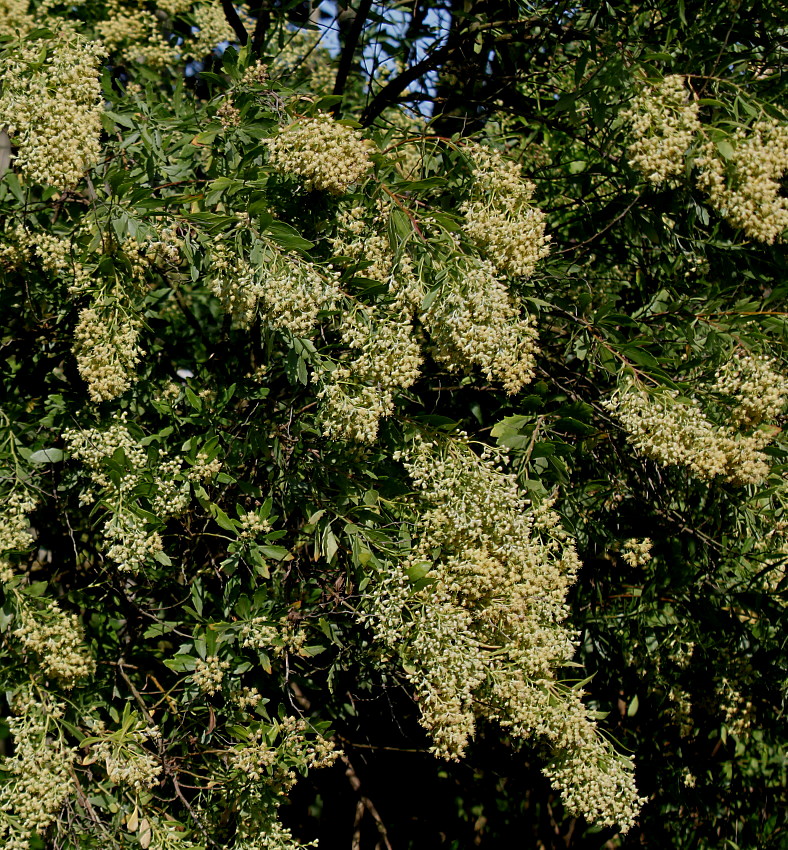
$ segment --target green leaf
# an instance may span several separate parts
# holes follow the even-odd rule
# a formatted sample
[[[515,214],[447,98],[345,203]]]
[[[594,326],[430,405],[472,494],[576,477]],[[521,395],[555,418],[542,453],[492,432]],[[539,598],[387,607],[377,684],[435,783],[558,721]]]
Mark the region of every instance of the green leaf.
[[[433,566],[430,561],[418,561],[409,566],[407,571],[407,575],[410,581],[415,582],[425,578],[432,568]]]
[[[498,438],[506,437],[519,434],[522,429],[533,418],[521,415],[515,415],[506,417],[495,425],[491,430],[491,436]]]
[[[259,547],[259,551],[266,557],[274,560],[281,561],[288,557],[290,554],[289,550],[285,547],[269,545],[264,545]]]
[[[28,459],[32,463],[41,465],[51,463],[56,463],[62,461],[64,457],[64,453],[62,450],[55,448],[49,448],[36,451],[31,454]]]
[[[225,530],[235,533],[238,525],[216,504],[211,504],[209,508],[211,514],[219,526]]]
[[[163,661],[164,665],[174,672],[179,673],[194,671],[196,664],[196,659],[190,655],[178,655]]]
[[[295,228],[281,221],[271,221],[264,230],[271,238],[275,242],[287,250],[306,252],[314,247],[314,243],[307,240],[302,237]]]
[[[176,621],[174,622],[167,622],[155,623],[148,627],[143,634],[144,639],[150,638],[159,637],[172,631],[178,627],[179,623]]]
[[[733,147],[728,141],[722,140],[717,140],[715,145],[720,154],[724,159],[729,160],[733,158],[735,152]]]

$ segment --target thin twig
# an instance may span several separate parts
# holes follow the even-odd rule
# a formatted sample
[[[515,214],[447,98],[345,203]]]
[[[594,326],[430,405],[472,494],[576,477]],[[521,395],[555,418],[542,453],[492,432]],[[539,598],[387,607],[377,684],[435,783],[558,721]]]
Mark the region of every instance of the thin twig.
[[[354,791],[359,794],[359,800],[375,821],[378,831],[387,850],[393,850],[387,835],[387,830],[376,808],[370,799],[360,792],[361,782],[347,756],[343,754],[340,757],[346,767],[345,773]]]

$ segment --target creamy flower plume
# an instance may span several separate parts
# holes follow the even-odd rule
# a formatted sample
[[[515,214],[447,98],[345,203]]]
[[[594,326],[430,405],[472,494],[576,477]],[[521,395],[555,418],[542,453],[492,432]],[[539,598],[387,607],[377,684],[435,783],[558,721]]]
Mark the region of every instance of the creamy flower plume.
[[[28,494],[21,491],[15,491],[5,497],[3,506],[0,512],[0,552],[27,549],[32,543],[34,538],[27,515],[36,507],[36,501]]]
[[[75,751],[66,744],[56,723],[63,715],[64,707],[61,703],[47,704],[38,702],[28,693],[16,694],[13,703],[14,716],[6,720],[14,742],[14,755],[0,759],[0,770],[7,775],[0,787],[0,839],[5,850],[29,850],[32,833],[44,835],[67,799],[75,790],[71,776],[71,768],[76,756]]]
[[[314,117],[299,119],[285,128],[275,137],[269,141],[269,161],[275,169],[301,177],[307,189],[325,190],[333,194],[344,194],[352,184],[359,182],[372,167],[370,156],[374,146],[355,130],[337,122],[328,114],[322,113]]]
[[[375,442],[380,419],[391,414],[394,408],[394,399],[398,390],[407,389],[417,380],[422,360],[419,344],[410,321],[403,318],[391,318],[372,311],[360,310],[358,314],[348,316],[342,324],[341,333],[343,342],[356,356],[341,360],[324,378],[324,385],[317,396],[322,400],[320,415],[324,432],[327,436],[364,442]]]
[[[474,183],[470,199],[461,205],[460,211],[464,216],[463,228],[470,238],[480,246],[500,271],[519,277],[531,277],[539,260],[548,255],[550,237],[545,234],[545,213],[530,204],[535,188],[534,184],[523,179],[520,165],[504,158],[497,150],[477,144],[469,144],[463,149],[472,162]]]
[[[85,643],[81,623],[76,615],[63,612],[53,600],[27,596],[15,590],[14,597],[16,602],[18,622],[13,634],[25,650],[38,656],[38,663],[45,676],[53,678],[66,687],[70,687],[80,679],[89,675],[95,670],[95,663]]]
[[[788,169],[788,124],[769,119],[756,122],[749,132],[739,127],[727,141],[730,153],[727,159],[722,156],[719,145],[710,140],[703,145],[696,163],[700,170],[698,186],[708,194],[710,202],[734,227],[740,228],[751,238],[770,244],[780,237],[788,227],[788,199],[782,195],[780,181]]]
[[[628,433],[630,442],[640,452],[666,466],[674,465],[687,467],[698,479],[711,480],[719,476],[736,485],[753,484],[763,481],[769,471],[768,459],[762,450],[771,440],[774,434],[764,429],[742,432],[732,425],[715,425],[703,412],[697,402],[679,397],[678,391],[663,388],[648,391],[631,381],[623,384],[605,405],[616,417]],[[733,419],[736,424],[743,424],[743,419]]]
[[[0,67],[3,83],[0,99],[0,127],[4,126],[18,150],[14,164],[26,181],[54,186],[61,189],[70,188],[81,180],[85,171],[99,160],[102,108],[98,67],[104,56],[103,48],[98,43],[86,41],[67,32],[46,41],[34,40],[21,45],[15,50],[6,52]]]
[[[627,109],[622,112],[622,118],[629,124],[632,141],[628,148],[629,164],[654,184],[661,184],[683,173],[685,169],[685,155],[700,128],[697,103],[691,100],[684,77],[680,75],[668,75],[658,84],[642,83],[638,94]]]
[[[444,440],[432,444],[419,440],[402,456],[419,498],[415,551],[401,567],[384,568],[377,582],[366,595],[368,618],[378,639],[400,659],[406,675],[417,691],[422,723],[432,736],[435,754],[452,760],[462,755],[474,733],[478,715],[497,722],[519,740],[540,736],[554,748],[555,758],[545,770],[571,810],[601,824],[617,824],[624,830],[630,828],[642,803],[634,787],[631,762],[617,755],[601,736],[581,699],[582,693],[555,680],[555,671],[573,657],[575,635],[562,624],[568,612],[565,597],[580,565],[573,545],[548,502],[533,507],[521,496],[514,477],[501,471],[502,456],[486,448],[479,457],[464,441]],[[412,582],[425,578],[420,588]]]
[[[86,307],[80,314],[74,333],[74,350],[80,375],[88,385],[89,394],[93,401],[99,402],[113,399],[125,392],[137,378],[135,368],[144,353],[138,344],[141,322],[136,318],[114,307]]]
[[[451,270],[439,292],[421,318],[434,343],[433,353],[437,360],[453,370],[465,372],[477,366],[489,380],[501,383],[509,393],[515,393],[531,381],[534,373],[537,334],[529,317],[524,317],[490,262],[481,261]]]

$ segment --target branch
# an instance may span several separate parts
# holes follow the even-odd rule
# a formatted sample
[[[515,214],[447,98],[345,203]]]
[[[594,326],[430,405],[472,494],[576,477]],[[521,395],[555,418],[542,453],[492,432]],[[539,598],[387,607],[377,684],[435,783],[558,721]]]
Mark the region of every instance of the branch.
[[[388,838],[387,830],[381,817],[371,800],[361,792],[361,782],[347,756],[343,754],[340,757],[346,768],[345,773],[353,790],[359,794],[359,802],[370,814],[375,822],[380,837],[387,850],[392,850],[391,844]],[[358,830],[363,811],[357,805],[353,845],[353,850],[358,846],[356,842],[356,830]]]
[[[263,1],[260,5],[257,11],[257,20],[253,34],[251,51],[253,55],[259,57],[262,52],[262,48],[271,22],[271,18],[267,2]]]
[[[248,43],[249,37],[247,32],[233,4],[232,0],[221,0],[223,10],[227,21],[235,33],[241,45],[244,46]]]
[[[361,117],[362,126],[369,126],[381,113],[386,107],[398,101],[399,96],[406,89],[408,85],[449,58],[452,54],[460,51],[465,41],[476,38],[478,33],[505,26],[530,27],[536,25],[545,26],[545,32],[549,31],[557,35],[559,43],[575,40],[588,40],[591,36],[572,28],[545,21],[540,16],[510,21],[500,21],[480,23],[456,33],[442,46],[419,62],[396,77],[380,90],[367,107]],[[535,42],[545,37],[544,33],[531,36],[516,36],[519,42]]]
[[[343,96],[357,46],[372,5],[372,0],[361,0],[348,33],[347,38],[342,50],[334,86],[333,94],[337,96]],[[341,101],[334,105],[332,112],[337,119],[341,116]]]
[[[395,78],[379,91],[366,108],[361,118],[362,126],[367,127],[381,114],[386,107],[396,102],[399,96],[407,87],[412,82],[441,63],[450,53],[452,48],[447,45],[444,45]]]

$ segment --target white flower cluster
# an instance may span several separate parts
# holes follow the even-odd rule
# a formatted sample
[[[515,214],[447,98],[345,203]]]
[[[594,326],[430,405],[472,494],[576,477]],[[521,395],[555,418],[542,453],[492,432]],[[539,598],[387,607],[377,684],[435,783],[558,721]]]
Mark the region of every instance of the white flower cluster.
[[[583,691],[576,688],[563,687],[548,679],[527,680],[521,677],[500,677],[493,687],[498,703],[505,707],[506,715],[498,721],[516,736],[525,738],[537,733],[551,743],[555,756],[543,771],[559,791],[567,808],[575,814],[580,813],[596,824],[611,826],[617,823],[623,833],[633,827],[638,811],[646,800],[637,795],[632,775],[634,765],[631,759],[616,753],[600,735],[590,713],[582,703]]]
[[[207,452],[200,451],[191,468],[188,473],[188,479],[193,482],[206,481],[216,477],[222,469],[222,463],[218,456],[211,458]]]
[[[123,728],[111,733],[107,732],[102,722],[94,722],[94,736],[82,743],[89,748],[88,754],[82,761],[83,766],[103,760],[109,781],[115,785],[124,785],[138,792],[151,789],[158,783],[162,768],[160,760],[144,746],[160,736],[157,727],[145,727],[140,723],[125,724]]]
[[[495,269],[489,262],[481,261],[450,270],[439,292],[421,318],[435,345],[434,357],[454,371],[466,371],[477,365],[489,380],[500,382],[509,393],[517,392],[533,380],[537,335],[529,317],[524,318],[502,281],[496,276]]]
[[[193,13],[198,30],[194,42],[189,42],[182,51],[181,59],[192,58],[201,60],[223,42],[232,42],[236,40],[236,35],[227,20],[222,6],[211,3],[199,3],[194,9]]]
[[[207,695],[212,695],[221,689],[225,674],[230,666],[230,661],[220,659],[217,655],[207,656],[205,660],[198,658],[195,664],[195,669],[191,677],[194,682],[203,693]]]
[[[710,140],[704,143],[696,163],[700,170],[698,186],[708,193],[710,202],[734,227],[740,228],[751,238],[771,244],[788,228],[788,199],[781,194],[781,179],[788,170],[788,124],[782,124],[772,119],[758,121],[748,131],[738,128],[728,140],[733,152],[728,159],[724,158],[715,142]]]
[[[306,633],[297,627],[295,623],[286,616],[279,619],[279,626],[272,625],[265,617],[256,617],[244,622],[239,630],[239,637],[242,647],[272,653],[276,656],[280,656],[290,653],[298,655],[302,654],[307,638]]]
[[[633,538],[625,541],[623,547],[621,556],[625,563],[634,568],[647,564],[652,558],[651,552],[652,542],[649,538],[637,539]]]
[[[156,0],[156,7],[172,17],[180,13],[190,10],[194,4],[194,0]]]
[[[158,554],[163,552],[163,543],[159,534],[146,528],[146,521],[129,510],[120,510],[112,514],[103,527],[104,538],[110,545],[106,553],[108,558],[113,561],[121,572],[139,572],[146,563],[156,558]]]
[[[700,128],[697,103],[690,99],[683,75],[668,75],[659,84],[642,83],[639,92],[628,109],[622,112],[623,119],[629,123],[633,140],[628,149],[630,166],[638,170],[652,183],[661,184],[685,172],[685,155]]]
[[[730,426],[717,426],[705,416],[697,403],[679,398],[678,391],[662,388],[649,392],[633,382],[627,382],[604,405],[615,415],[629,435],[629,440],[638,451],[664,465],[685,466],[700,479],[711,480],[718,476],[736,485],[760,483],[768,474],[769,466],[766,455],[761,451],[772,439],[772,435],[762,429],[744,435]]]
[[[393,299],[392,310],[403,315],[412,313],[420,307],[424,296],[424,289],[415,272],[410,258],[404,251],[394,254],[387,231],[387,209],[381,206],[370,220],[365,207],[356,206],[342,212],[338,219],[339,229],[332,242],[333,254],[370,264],[360,271],[360,276],[386,284]]]
[[[277,748],[268,744],[261,731],[254,732],[247,743],[230,751],[228,757],[230,767],[240,772],[246,780],[253,782],[267,781],[270,770],[277,761]]]
[[[183,262],[182,253],[184,242],[178,232],[177,223],[171,222],[170,226],[159,227],[145,245],[145,258],[151,265],[155,265],[173,268],[177,267]]]
[[[106,429],[65,430],[63,436],[72,455],[86,464],[92,482],[107,491],[105,503],[117,503],[117,508],[104,525],[104,537],[111,545],[106,555],[123,571],[137,572],[146,561],[153,559],[164,550],[159,533],[148,530],[146,518],[134,511],[135,499],[131,492],[145,478],[153,484],[150,505],[154,513],[162,520],[182,514],[188,506],[191,498],[190,482],[197,483],[215,476],[222,467],[218,458],[211,459],[202,451],[190,469],[184,469],[184,459],[180,457],[171,458],[162,453],[155,465],[150,465],[145,450],[130,433],[124,415],[120,419]],[[117,482],[110,479],[104,468],[104,461],[112,456],[121,448],[129,467]],[[87,504],[95,500],[93,492],[83,494],[82,501]]]
[[[66,429],[63,433],[63,437],[69,450],[74,457],[84,462],[90,471],[90,476],[95,484],[103,488],[110,487],[111,483],[104,470],[103,461],[111,457],[118,449],[122,450],[132,470],[140,470],[146,465],[147,457],[144,450],[130,433],[124,414],[115,422],[105,429]],[[137,483],[135,479],[131,486]]]
[[[241,113],[234,105],[231,98],[227,96],[221,103],[217,109],[215,115],[224,130],[228,130],[240,125],[241,121]]]
[[[408,679],[416,690],[420,712],[420,722],[428,731],[433,742],[432,751],[436,756],[455,761],[463,755],[476,727],[474,695],[487,676],[485,662],[472,626],[471,615],[448,600],[414,598],[406,576],[406,570],[402,569],[382,576],[367,599],[368,622],[372,625],[377,639],[399,658]]]
[[[29,0],[1,0],[0,5],[0,36],[13,37],[23,35],[33,29],[35,25],[35,18],[27,12],[30,5]]]
[[[308,190],[325,190],[333,194],[344,194],[353,184],[358,183],[372,167],[370,155],[375,146],[355,130],[334,120],[330,114],[321,113],[314,117],[299,119],[286,127],[268,143],[270,164],[279,171],[299,176]]]
[[[154,475],[154,492],[150,499],[153,512],[158,516],[163,518],[181,515],[187,509],[191,496],[188,480],[194,480],[194,466],[185,477],[181,476],[183,460],[179,457],[169,458],[160,455]]]
[[[121,61],[127,63],[137,62],[156,68],[165,66],[177,60],[179,53],[164,37],[161,20],[156,13],[142,8],[132,8],[122,4],[117,0],[109,0],[104,7],[109,17],[95,24],[96,34],[107,50],[116,54]],[[181,5],[188,9],[191,3]]]
[[[66,30],[49,41],[32,40],[24,43],[14,50],[6,52],[0,72],[3,82],[0,98],[0,127],[4,126],[17,149],[15,163],[23,177],[30,182],[51,185],[62,189],[69,188],[80,181],[86,169],[99,160],[102,106],[97,68],[104,56],[103,49],[98,43],[83,40]]]
[[[109,781],[116,785],[121,784],[129,786],[137,791],[152,789],[157,783],[162,767],[154,755],[142,749],[133,749],[127,746],[122,753],[107,751],[104,761]]]
[[[265,86],[269,81],[269,66],[263,62],[258,60],[247,67],[243,75],[241,82],[246,85],[257,86]],[[304,31],[299,30],[295,33],[298,35]]]
[[[674,725],[678,726],[680,737],[686,737],[691,735],[694,724],[692,713],[693,706],[691,696],[687,691],[680,687],[675,687],[670,689],[667,696],[670,701],[674,703],[672,710],[672,721]]]
[[[4,558],[0,558],[0,584],[5,584],[10,582],[17,574],[15,567],[12,563]]]
[[[63,687],[71,687],[80,679],[91,675],[95,669],[95,662],[84,642],[84,635],[80,621],[76,615],[63,612],[54,600],[29,597],[14,590],[17,616],[19,624],[12,633],[27,651],[35,653],[39,668],[45,676],[55,678]]]
[[[13,225],[7,222],[2,233],[0,233],[0,267],[5,271],[17,271],[23,268],[30,261],[32,253],[27,230],[23,225],[18,222]]]
[[[465,217],[463,229],[472,240],[484,250],[497,269],[515,276],[527,278],[533,274],[536,264],[549,253],[550,237],[545,235],[545,214],[530,204],[535,187],[531,182],[523,180],[519,164],[504,158],[497,150],[477,144],[468,144],[464,148],[473,165],[474,186],[469,200],[461,204],[460,211]]]
[[[319,311],[333,309],[340,292],[334,282],[326,279],[316,266],[293,255],[282,255],[276,252],[260,266],[260,281],[257,288],[262,316],[273,326],[288,331],[296,337],[307,337],[313,335]]]
[[[13,710],[20,716],[6,718],[14,743],[14,755],[0,759],[0,768],[7,776],[0,785],[0,842],[5,850],[29,850],[32,832],[43,837],[73,790],[71,766],[77,754],[65,744],[56,722],[63,715],[63,705],[42,705],[24,697],[14,700]]]
[[[221,302],[224,309],[231,314],[239,327],[248,327],[253,322],[259,308],[262,317],[275,327],[288,331],[299,338],[309,336],[313,333],[319,311],[332,307],[339,293],[333,282],[326,280],[316,266],[294,255],[285,255],[268,245],[261,261],[254,269],[246,259],[235,254],[224,244],[213,250],[210,260],[211,290]]]
[[[119,60],[126,63],[136,62],[155,68],[190,59],[201,60],[223,42],[235,40],[234,32],[228,23],[221,7],[208,3],[196,3],[192,0],[161,0],[155,4],[158,8],[154,11],[139,7],[138,3],[125,4],[117,0],[109,0],[103,5],[109,17],[95,23],[96,33],[107,49],[117,54]],[[188,38],[180,37],[176,42],[172,38],[171,16],[189,11],[197,24]]]
[[[304,844],[295,839],[291,831],[272,816],[261,823],[259,813],[257,818],[252,821],[245,821],[240,825],[233,844],[233,850],[315,850],[318,845],[317,839]]]
[[[18,223],[12,226],[7,226],[3,237],[5,244],[0,245],[0,261],[8,269],[23,270],[34,256],[45,271],[55,274],[69,281],[69,288],[75,292],[89,280],[89,273],[73,255],[72,237],[66,236],[58,236],[41,231],[29,230]]]
[[[73,349],[81,377],[86,381],[91,399],[96,402],[110,400],[124,393],[136,378],[135,368],[144,352],[139,345],[140,321],[114,306],[102,308],[90,307],[82,310],[74,333]]]
[[[400,659],[406,675],[416,689],[424,725],[433,737],[435,754],[449,759],[461,756],[474,732],[477,715],[496,721],[518,739],[543,736],[567,769],[561,772],[554,765],[546,769],[569,807],[597,822],[630,828],[642,802],[635,791],[630,763],[620,759],[602,739],[581,700],[582,693],[559,685],[553,672],[573,656],[576,636],[562,624],[567,614],[565,595],[580,566],[574,547],[549,502],[533,506],[523,499],[514,477],[503,471],[504,454],[486,447],[479,456],[465,440],[443,440],[431,444],[418,439],[403,458],[417,491],[420,503],[415,508],[416,547],[402,570],[383,575],[366,596],[368,618],[379,640]],[[410,584],[416,578],[426,578],[422,584]]]
[[[222,304],[222,308],[231,315],[238,326],[247,327],[253,322],[259,293],[255,273],[247,261],[225,245],[219,245],[211,251],[209,259],[209,288]]]
[[[324,433],[333,438],[373,443],[376,438],[380,419],[393,413],[396,390],[409,388],[418,378],[422,361],[419,345],[411,321],[378,316],[369,310],[360,310],[344,319],[341,330],[343,343],[358,354],[354,358],[343,360],[326,376],[323,388],[317,394],[321,400],[320,417]]]
[[[117,506],[104,525],[103,534],[109,545],[107,555],[123,572],[136,572],[164,550],[160,534],[147,528],[147,521],[133,510],[134,499],[129,495],[139,482],[147,465],[147,454],[132,436],[124,418],[105,429],[65,430],[63,436],[72,455],[86,464],[92,482],[107,491],[108,502],[114,501]],[[155,480],[159,492],[156,503],[165,516],[173,515],[186,506],[184,488],[173,480],[164,481],[164,474],[160,474]],[[129,467],[117,484],[110,480],[103,466],[104,460],[111,458],[118,449],[122,449]],[[85,494],[85,501],[93,501],[93,494]],[[173,476],[173,466],[169,467],[169,476]],[[163,473],[168,472],[166,465]]]
[[[724,716],[724,721],[729,731],[734,735],[740,738],[746,737],[752,728],[754,717],[754,708],[752,702],[743,695],[727,678],[723,677],[721,681],[715,688],[715,693]]]
[[[253,709],[259,704],[262,699],[262,694],[255,688],[244,687],[239,691],[232,691],[230,697],[232,701],[242,710],[249,708]]]
[[[783,411],[788,400],[788,379],[774,369],[774,362],[772,358],[745,353],[736,355],[717,372],[713,386],[716,392],[732,397],[736,403],[730,414],[738,427],[751,428],[757,426],[763,422],[776,420]]]
[[[595,737],[583,746],[568,750],[544,769],[544,773],[559,792],[568,811],[582,814],[592,823],[609,826],[618,825],[621,832],[627,832],[635,825],[637,814],[648,798],[638,796],[632,785],[633,760],[614,752]]]
[[[15,490],[5,497],[3,506],[0,512],[0,552],[5,552],[11,550],[23,550],[29,548],[34,538],[26,515],[36,508],[36,501],[26,493]]]
[[[268,520],[263,518],[255,511],[250,511],[243,514],[239,519],[240,528],[238,534],[239,538],[246,540],[254,540],[261,535],[271,531],[271,526]]]
[[[310,735],[310,725],[303,719],[287,716],[275,723],[270,735],[266,735],[262,729],[253,732],[248,741],[229,752],[229,761],[232,767],[241,772],[244,782],[265,783],[274,786],[280,795],[287,793],[297,781],[297,775],[290,765],[297,764],[310,769],[331,766],[340,755],[333,742],[316,734]]]

